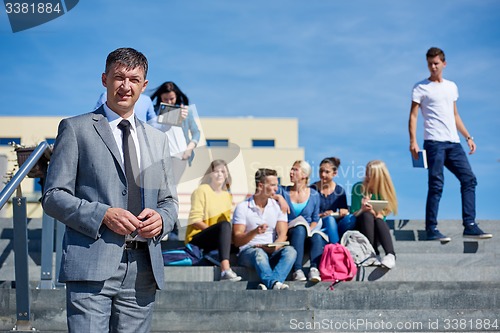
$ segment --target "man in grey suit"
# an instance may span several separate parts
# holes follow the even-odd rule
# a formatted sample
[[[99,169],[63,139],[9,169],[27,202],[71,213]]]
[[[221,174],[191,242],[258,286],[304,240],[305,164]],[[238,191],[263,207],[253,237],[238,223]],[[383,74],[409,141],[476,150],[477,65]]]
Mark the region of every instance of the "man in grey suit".
[[[149,332],[151,327],[156,289],[162,289],[164,282],[163,264],[160,239],[171,230],[177,218],[178,203],[172,178],[168,142],[163,133],[137,119],[134,113],[134,104],[149,83],[146,79],[148,65],[146,57],[142,53],[130,48],[120,48],[110,53],[107,58],[105,71],[102,75],[102,82],[107,91],[107,103],[92,112],[62,120],[50,162],[42,204],[47,214],[66,224],[60,277],[60,281],[66,283],[67,295],[67,319],[69,332]],[[129,161],[135,161],[135,174],[130,178],[134,164]]]

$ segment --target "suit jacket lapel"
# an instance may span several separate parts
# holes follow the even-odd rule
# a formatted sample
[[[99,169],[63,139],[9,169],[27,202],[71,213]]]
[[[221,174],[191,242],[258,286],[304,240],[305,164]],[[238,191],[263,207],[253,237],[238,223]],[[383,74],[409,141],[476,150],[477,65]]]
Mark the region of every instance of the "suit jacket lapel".
[[[113,156],[118,163],[123,174],[125,177],[125,171],[123,168],[121,160],[121,156],[117,145],[111,130],[109,123],[106,118],[104,109],[101,105],[101,107],[94,111],[93,116],[94,123],[94,127],[106,146],[107,146]]]
[[[152,184],[147,177],[151,177],[151,173],[147,172],[148,168],[152,165],[153,161],[153,157],[151,156],[152,152],[151,148],[146,132],[145,128],[143,123],[136,118],[136,125],[138,141],[140,146],[141,154],[141,172],[142,178],[141,176],[143,186],[144,188],[144,184]]]

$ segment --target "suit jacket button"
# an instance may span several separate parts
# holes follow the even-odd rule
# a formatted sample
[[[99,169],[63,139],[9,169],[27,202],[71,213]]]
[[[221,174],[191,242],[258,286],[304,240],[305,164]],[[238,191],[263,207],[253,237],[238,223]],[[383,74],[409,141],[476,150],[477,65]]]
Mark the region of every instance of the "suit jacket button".
[[[126,189],[122,191],[122,195],[124,196],[127,195],[127,190]]]

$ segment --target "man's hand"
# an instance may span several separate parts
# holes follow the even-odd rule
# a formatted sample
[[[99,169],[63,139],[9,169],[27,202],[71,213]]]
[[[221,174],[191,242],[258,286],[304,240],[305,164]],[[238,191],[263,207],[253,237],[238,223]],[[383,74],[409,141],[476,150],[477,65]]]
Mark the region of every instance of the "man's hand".
[[[161,216],[158,212],[150,208],[146,208],[137,216],[140,221],[139,226],[137,229],[139,235],[144,238],[152,238],[158,235],[162,232],[163,225],[163,221]]]
[[[259,225],[253,230],[258,234],[264,234],[266,231],[268,227],[269,226],[265,223],[260,225]]]
[[[476,149],[476,145],[472,138],[471,137],[468,141],[467,139],[467,143],[469,147],[470,151],[469,150],[469,155],[473,154],[474,152],[475,154]]]
[[[280,207],[282,212],[286,214],[290,214],[290,208],[286,200],[282,195],[276,194],[271,198],[277,201]]]
[[[137,230],[138,234],[139,235],[144,238],[153,238],[161,233],[163,225],[161,216],[154,210],[147,208],[142,211],[137,217],[127,210],[120,208],[109,208],[105,214],[103,222],[109,229],[118,234],[123,235],[128,235]]]
[[[126,235],[130,234],[135,231],[139,227],[141,222],[138,218],[128,211],[124,209],[120,208],[109,208],[106,212],[103,219],[103,223],[111,230],[116,233],[122,235]]]
[[[418,157],[419,147],[417,143],[411,143],[409,149],[414,159],[418,159]]]

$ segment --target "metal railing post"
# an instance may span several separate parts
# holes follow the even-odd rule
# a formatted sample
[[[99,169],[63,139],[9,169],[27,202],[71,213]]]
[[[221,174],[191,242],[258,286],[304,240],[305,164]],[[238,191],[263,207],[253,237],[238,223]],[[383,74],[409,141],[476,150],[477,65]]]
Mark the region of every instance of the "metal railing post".
[[[30,292],[29,283],[28,260],[28,242],[27,215],[26,198],[24,197],[17,196],[13,198],[13,231],[15,266],[16,286],[16,313],[17,319],[16,324],[13,330],[20,331],[32,331],[30,307]]]
[[[39,289],[54,289],[55,287],[53,279],[53,263],[54,241],[54,223],[55,219],[51,218],[43,211],[42,225],[41,246],[41,278],[40,282],[38,286]]]

